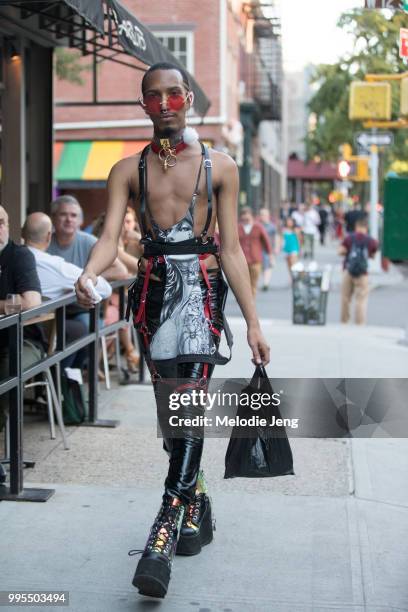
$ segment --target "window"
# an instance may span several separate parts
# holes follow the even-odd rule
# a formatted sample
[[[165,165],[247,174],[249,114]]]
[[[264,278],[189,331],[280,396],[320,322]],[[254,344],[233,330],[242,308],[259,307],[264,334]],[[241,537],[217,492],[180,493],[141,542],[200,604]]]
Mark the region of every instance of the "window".
[[[156,37],[175,57],[190,73],[194,73],[194,60],[193,53],[194,55],[193,40],[193,32],[189,32],[183,31],[184,32],[164,31],[154,31]]]

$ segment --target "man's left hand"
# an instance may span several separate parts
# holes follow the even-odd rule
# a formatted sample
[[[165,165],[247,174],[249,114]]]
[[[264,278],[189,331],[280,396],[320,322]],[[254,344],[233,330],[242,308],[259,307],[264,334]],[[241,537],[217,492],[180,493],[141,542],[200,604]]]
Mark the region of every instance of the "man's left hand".
[[[252,351],[253,355],[252,362],[256,365],[264,364],[264,366],[268,364],[270,360],[270,348],[267,344],[265,339],[259,327],[254,328],[249,328],[247,333],[247,337],[248,343]]]

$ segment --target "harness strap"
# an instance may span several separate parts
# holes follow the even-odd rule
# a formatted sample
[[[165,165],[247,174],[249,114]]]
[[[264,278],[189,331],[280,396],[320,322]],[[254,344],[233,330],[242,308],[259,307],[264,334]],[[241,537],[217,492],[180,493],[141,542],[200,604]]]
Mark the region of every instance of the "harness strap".
[[[208,206],[207,211],[207,216],[206,220],[205,225],[201,234],[201,238],[205,239],[211,222],[212,216],[212,162],[209,154],[208,147],[204,144],[200,142],[204,158],[204,166],[206,173],[207,197]]]
[[[147,166],[146,160],[146,156],[150,145],[147,145],[143,150],[140,157],[139,166],[139,181],[140,203],[140,214],[142,230],[144,236],[148,235],[147,234],[146,215],[146,187],[145,174]]]
[[[211,286],[209,280],[207,269],[205,265],[204,261],[208,256],[208,254],[199,255],[199,263],[200,267],[207,289],[206,296],[204,304],[204,311],[206,319],[208,322],[210,331],[216,335],[220,337],[221,335],[218,329],[215,328],[213,324],[213,315],[211,307],[210,294]]]
[[[146,315],[145,308],[146,299],[149,281],[151,270],[153,266],[153,257],[149,257],[148,262],[146,268],[145,276],[143,285],[141,295],[139,308],[134,320],[135,324],[141,323],[141,321],[145,324]]]
[[[146,221],[147,200],[146,196],[147,178],[147,162],[146,157],[151,144],[149,144],[142,151],[139,162],[139,181],[140,203],[140,213],[142,234],[142,238],[147,237],[148,233]],[[200,142],[201,147],[204,158],[204,166],[206,174],[207,196],[208,207],[207,208],[207,218],[203,229],[200,235],[203,243],[205,239],[211,222],[212,216],[212,163],[207,146]],[[197,181],[194,191],[195,195],[198,189],[202,166],[200,165]]]

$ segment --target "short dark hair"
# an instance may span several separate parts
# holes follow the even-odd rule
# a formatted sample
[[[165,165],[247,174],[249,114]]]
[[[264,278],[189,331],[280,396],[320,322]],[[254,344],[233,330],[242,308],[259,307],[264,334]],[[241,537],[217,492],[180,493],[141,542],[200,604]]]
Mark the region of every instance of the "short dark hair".
[[[360,227],[364,227],[368,228],[368,220],[367,215],[363,213],[361,216],[356,219],[355,224],[355,225]]]
[[[185,87],[190,91],[190,83],[188,74],[182,67],[172,63],[168,62],[158,62],[149,67],[149,68],[145,73],[143,77],[141,85],[142,93],[144,93],[146,86],[146,81],[149,75],[153,72],[159,70],[177,70],[181,74]]]

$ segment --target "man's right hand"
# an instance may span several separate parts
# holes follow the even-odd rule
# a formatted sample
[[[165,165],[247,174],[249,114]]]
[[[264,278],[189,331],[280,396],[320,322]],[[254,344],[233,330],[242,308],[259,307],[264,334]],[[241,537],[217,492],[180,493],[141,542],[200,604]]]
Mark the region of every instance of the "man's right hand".
[[[75,288],[77,299],[79,305],[85,308],[93,308],[94,304],[91,293],[87,285],[89,278],[95,287],[97,283],[97,276],[92,272],[88,271],[84,271],[75,284]]]

